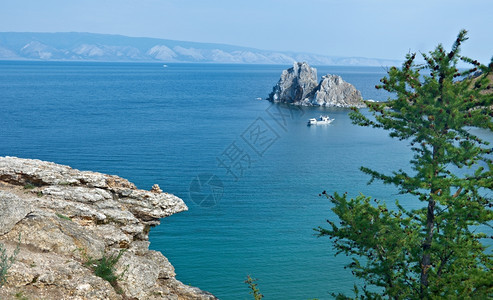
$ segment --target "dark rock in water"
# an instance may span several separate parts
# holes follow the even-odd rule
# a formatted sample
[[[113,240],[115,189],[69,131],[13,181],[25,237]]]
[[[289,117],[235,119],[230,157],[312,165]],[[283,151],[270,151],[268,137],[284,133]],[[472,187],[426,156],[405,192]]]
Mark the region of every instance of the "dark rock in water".
[[[313,106],[344,107],[364,107],[365,105],[360,92],[351,84],[345,81],[338,75],[324,75],[317,86],[317,71],[306,63],[295,63],[293,67],[283,71],[280,79],[267,99],[268,100],[274,102],[288,103],[296,105]]]

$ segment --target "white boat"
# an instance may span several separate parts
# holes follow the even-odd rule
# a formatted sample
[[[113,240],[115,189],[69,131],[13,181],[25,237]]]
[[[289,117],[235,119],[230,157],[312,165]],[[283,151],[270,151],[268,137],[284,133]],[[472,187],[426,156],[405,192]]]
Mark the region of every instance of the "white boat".
[[[169,67],[165,64],[163,64],[163,67],[165,68]]]
[[[308,125],[316,125],[317,123],[317,119],[313,118],[311,118],[310,120],[309,118]]]
[[[318,119],[314,118],[309,119],[308,123],[309,127],[311,125],[321,125],[328,124],[332,123],[335,119],[332,119],[328,116],[323,116],[321,115]]]

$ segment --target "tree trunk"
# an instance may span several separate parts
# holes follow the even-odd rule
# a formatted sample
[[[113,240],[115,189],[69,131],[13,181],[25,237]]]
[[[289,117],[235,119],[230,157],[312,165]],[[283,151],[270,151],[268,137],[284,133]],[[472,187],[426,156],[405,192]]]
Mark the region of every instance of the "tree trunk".
[[[428,203],[427,216],[427,222],[426,226],[427,232],[425,240],[423,244],[423,254],[421,264],[421,275],[420,279],[421,287],[421,295],[424,296],[425,289],[427,288],[429,283],[428,280],[428,271],[431,266],[431,252],[430,250],[433,237],[434,225],[434,220],[435,216],[434,214],[435,202],[432,197],[431,197]]]
[[[429,283],[428,276],[429,278],[429,270],[431,267],[431,248],[433,237],[434,231],[435,213],[434,215],[435,204],[434,197],[438,192],[438,187],[432,185],[430,191],[430,197],[428,201],[427,213],[426,230],[426,236],[422,246],[423,252],[421,263],[421,273],[420,280],[421,286],[420,290],[421,294],[421,298],[426,297],[426,291],[428,287]],[[438,167],[438,157],[440,152],[438,147],[434,145],[433,148],[433,176],[430,180],[431,183],[438,175],[439,170]]]

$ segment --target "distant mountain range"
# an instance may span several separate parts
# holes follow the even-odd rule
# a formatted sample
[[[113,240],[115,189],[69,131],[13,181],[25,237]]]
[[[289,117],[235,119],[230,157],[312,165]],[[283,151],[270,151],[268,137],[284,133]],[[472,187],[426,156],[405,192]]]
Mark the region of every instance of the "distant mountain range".
[[[305,53],[277,51],[270,51],[244,47],[221,44],[201,43],[151,38],[130,37],[118,35],[70,32],[64,33],[0,32],[0,60],[33,60],[56,61],[110,61],[133,62],[160,62],[211,63],[267,64],[291,64],[296,61],[305,61],[312,65],[342,65],[365,66],[386,66],[400,64],[400,61],[382,59],[358,57],[337,57]]]

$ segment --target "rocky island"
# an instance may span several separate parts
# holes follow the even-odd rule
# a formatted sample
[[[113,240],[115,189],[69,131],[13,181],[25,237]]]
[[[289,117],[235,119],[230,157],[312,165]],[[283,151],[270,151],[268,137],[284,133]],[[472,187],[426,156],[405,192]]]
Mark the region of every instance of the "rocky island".
[[[317,70],[306,63],[295,62],[292,68],[283,71],[280,79],[266,100],[273,102],[286,103],[295,105],[312,106],[343,107],[365,107],[360,91],[356,89],[353,85],[343,80],[340,76],[327,74],[322,79],[317,85]]]
[[[0,245],[10,256],[17,250],[17,255],[9,269],[6,282],[0,289],[0,299],[192,299],[217,299],[211,294],[184,284],[176,279],[174,268],[161,252],[149,250],[149,230],[160,223],[160,219],[188,209],[185,203],[178,197],[161,191],[156,184],[151,191],[138,190],[133,183],[117,176],[73,169],[67,166],[44,161],[0,156]],[[116,258],[113,271],[119,279],[111,283],[96,274],[96,268],[112,258]]]

